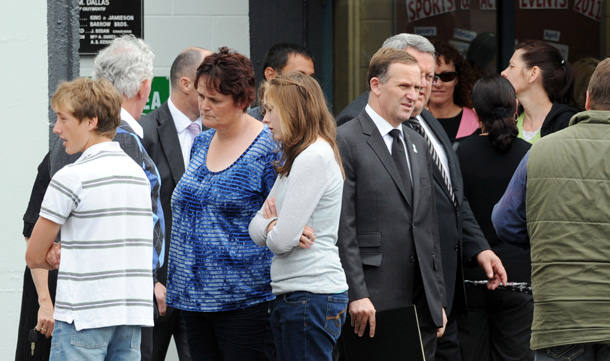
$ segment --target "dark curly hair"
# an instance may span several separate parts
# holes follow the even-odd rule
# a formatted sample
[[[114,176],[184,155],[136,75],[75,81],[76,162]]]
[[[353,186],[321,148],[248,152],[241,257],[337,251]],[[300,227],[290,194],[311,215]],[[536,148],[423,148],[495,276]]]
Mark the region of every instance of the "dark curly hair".
[[[456,48],[446,43],[438,42],[433,44],[436,52],[436,62],[437,66],[440,66],[441,62],[440,58],[443,57],[446,63],[453,63],[456,69],[458,82],[454,89],[453,100],[455,104],[461,107],[465,107],[472,108],[471,97],[472,88],[475,81],[475,74],[467,60],[462,56]]]
[[[198,87],[199,79],[203,77],[206,87],[214,90],[224,95],[231,95],[236,107],[241,107],[245,113],[250,104],[254,101],[255,95],[255,81],[253,68],[250,60],[246,57],[226,47],[221,47],[218,52],[207,56],[198,68],[195,80],[195,87]]]

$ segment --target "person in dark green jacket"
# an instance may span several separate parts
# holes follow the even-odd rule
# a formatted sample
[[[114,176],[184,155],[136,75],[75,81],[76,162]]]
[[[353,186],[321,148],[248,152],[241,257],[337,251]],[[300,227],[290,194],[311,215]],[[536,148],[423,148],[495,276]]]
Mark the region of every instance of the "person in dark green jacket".
[[[610,129],[610,58],[600,63],[593,75],[587,91],[586,111],[573,116],[568,128],[547,136],[536,142],[520,164],[503,197],[494,208],[492,218],[498,237],[509,242],[529,243],[531,247],[532,271],[532,288],[534,299],[534,316],[532,326],[531,348],[535,351],[535,361],[564,360],[585,361],[610,359],[610,241],[608,234],[610,226]]]

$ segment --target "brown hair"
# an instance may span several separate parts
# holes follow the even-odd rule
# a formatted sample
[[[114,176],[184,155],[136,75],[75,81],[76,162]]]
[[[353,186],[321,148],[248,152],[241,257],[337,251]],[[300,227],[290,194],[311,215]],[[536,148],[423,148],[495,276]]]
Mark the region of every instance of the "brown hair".
[[[281,158],[276,165],[276,172],[283,176],[288,176],[295,158],[303,151],[320,137],[329,143],[334,152],[335,158],[340,167],[343,175],[342,164],[336,140],[336,124],[328,108],[322,89],[316,80],[309,76],[299,73],[292,73],[288,75],[280,75],[268,81],[267,87],[264,97],[265,104],[273,103],[277,110],[280,119],[282,135],[282,140],[280,144]]]
[[[217,53],[206,56],[201,64],[197,69],[195,81],[195,87],[197,88],[200,78],[203,77],[206,87],[214,90],[224,95],[231,95],[235,106],[242,108],[245,113],[250,104],[254,101],[255,95],[255,81],[253,68],[250,60],[246,57],[226,47],[221,47]]]
[[[558,102],[564,104],[573,104],[573,97],[574,74],[571,64],[563,59],[557,49],[548,43],[538,40],[526,40],[517,45],[516,50],[523,50],[521,58],[527,68],[530,69],[535,66],[539,67],[541,71],[543,87],[551,102]]]
[[[96,116],[98,120],[95,132],[100,135],[106,136],[110,138],[114,138],[117,129],[121,122],[120,112],[121,110],[121,96],[118,91],[111,82],[105,79],[94,80],[89,78],[79,78],[69,82],[62,82],[57,89],[51,100],[51,106],[55,112],[63,111],[69,113],[81,122],[86,118],[92,119]]]
[[[610,110],[610,58],[607,58],[598,64],[592,76],[587,90],[589,94],[589,105],[592,110]]]
[[[399,50],[392,48],[380,48],[373,56],[369,64],[367,79],[367,83],[370,89],[370,82],[372,78],[377,77],[381,83],[385,83],[387,79],[387,72],[391,64],[396,63],[400,63],[408,65],[417,64],[417,61],[414,57],[403,50]]]
[[[453,95],[453,101],[457,106],[472,108],[471,95],[472,90],[475,80],[475,75],[470,65],[466,60],[459,52],[459,51],[449,44],[440,42],[436,42],[434,45],[436,52],[436,65],[440,66],[441,58],[442,56],[447,64],[452,63],[455,67],[458,81],[455,87]]]
[[[581,111],[585,110],[586,91],[592,75],[600,61],[601,60],[591,57],[585,57],[574,62],[573,67],[575,79],[573,93],[575,103],[579,110]]]

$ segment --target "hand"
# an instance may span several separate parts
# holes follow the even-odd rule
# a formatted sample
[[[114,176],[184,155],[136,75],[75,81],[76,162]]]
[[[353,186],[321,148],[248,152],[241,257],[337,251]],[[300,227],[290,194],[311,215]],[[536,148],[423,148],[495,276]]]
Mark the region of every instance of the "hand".
[[[50,298],[45,301],[39,301],[39,306],[37,322],[35,329],[40,332],[47,338],[51,337],[53,332],[54,326],[54,321],[53,314],[54,308]]]
[[[447,323],[447,318],[445,310],[445,308],[442,308],[443,327],[437,329],[437,338],[438,338],[442,337],[445,331]]]
[[[301,236],[299,242],[298,246],[302,248],[307,249],[313,244],[316,238],[312,228],[306,225]]]
[[[278,217],[276,209],[276,203],[275,197],[271,197],[267,199],[266,199],[263,210],[263,215],[265,219],[269,219],[274,217]]]
[[[154,289],[154,292],[157,304],[158,310],[160,316],[165,316],[167,308],[165,301],[166,297],[166,287],[162,284],[160,282],[156,282]]]
[[[369,298],[362,298],[349,303],[349,311],[351,318],[351,324],[354,328],[354,333],[358,334],[359,338],[363,336],[366,327],[368,322],[369,328],[369,335],[371,338],[375,336],[376,321],[375,317],[376,311],[372,303]]]
[[[58,269],[60,265],[61,243],[59,242],[60,243],[55,242],[49,249],[47,252],[46,259],[47,263],[53,268],[51,269]]]
[[[502,264],[501,260],[499,258],[493,251],[489,250],[484,250],[477,255],[477,260],[479,264],[484,270],[488,278],[488,282],[487,287],[489,290],[493,290],[497,288],[500,284],[506,286],[507,280],[507,276],[506,271]]]

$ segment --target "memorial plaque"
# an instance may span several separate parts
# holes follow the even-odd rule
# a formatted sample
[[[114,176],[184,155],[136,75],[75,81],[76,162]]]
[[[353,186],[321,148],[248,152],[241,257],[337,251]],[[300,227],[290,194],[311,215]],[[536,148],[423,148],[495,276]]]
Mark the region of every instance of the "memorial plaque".
[[[132,34],[139,38],[143,38],[143,0],[79,0],[80,14],[80,46],[79,53],[82,55],[94,55],[101,49],[105,47],[114,39],[126,34]]]

